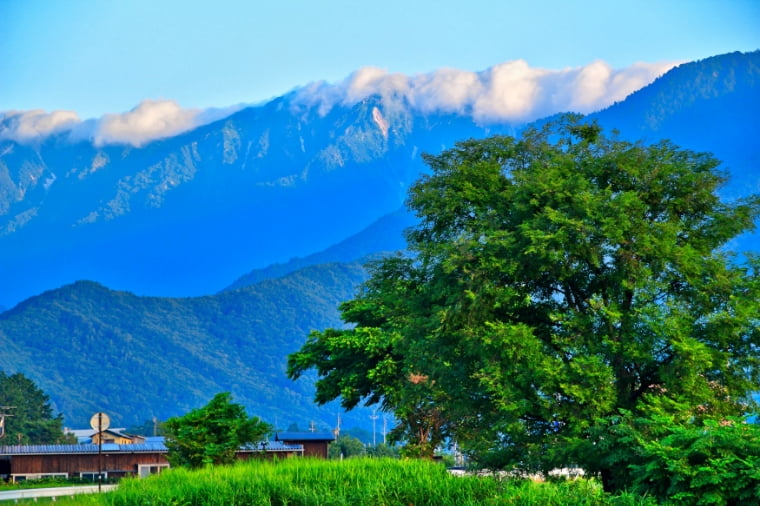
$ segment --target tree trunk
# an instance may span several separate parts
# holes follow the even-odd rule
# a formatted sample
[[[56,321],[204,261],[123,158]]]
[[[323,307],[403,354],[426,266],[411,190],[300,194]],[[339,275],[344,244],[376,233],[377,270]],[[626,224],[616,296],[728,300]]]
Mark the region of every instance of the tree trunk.
[[[600,475],[604,492],[609,493],[613,493],[616,491],[613,482],[613,470],[609,468],[605,468],[600,471]]]

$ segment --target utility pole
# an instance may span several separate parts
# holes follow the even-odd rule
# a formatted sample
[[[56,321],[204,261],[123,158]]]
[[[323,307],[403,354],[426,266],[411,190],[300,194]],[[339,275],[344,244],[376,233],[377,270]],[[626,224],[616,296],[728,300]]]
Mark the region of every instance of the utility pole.
[[[91,417],[90,422],[91,427],[95,430],[98,438],[98,493],[101,493],[101,488],[103,475],[102,450],[103,432],[110,427],[110,417],[102,412],[97,412]]]
[[[5,422],[7,417],[11,417],[15,415],[13,415],[7,412],[7,410],[13,409],[17,408],[14,406],[0,406],[0,439],[3,439],[6,435]]]
[[[376,424],[375,426],[376,421],[379,417],[376,413],[377,410],[375,409],[370,417],[372,419],[373,423],[373,446],[377,447],[376,440]]]
[[[386,445],[387,445],[386,439],[387,429],[387,419],[385,415],[383,415],[383,444]]]

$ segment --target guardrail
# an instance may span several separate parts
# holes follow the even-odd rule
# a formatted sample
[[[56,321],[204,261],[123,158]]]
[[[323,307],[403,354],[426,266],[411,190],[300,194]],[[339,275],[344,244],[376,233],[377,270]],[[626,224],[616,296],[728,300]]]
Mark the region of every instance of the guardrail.
[[[24,499],[34,499],[42,497],[51,498],[54,500],[58,497],[71,496],[79,494],[98,493],[98,485],[87,486],[57,487],[29,489],[19,489],[0,492],[0,501],[4,501]],[[101,491],[107,491],[115,489],[117,485],[101,485]]]

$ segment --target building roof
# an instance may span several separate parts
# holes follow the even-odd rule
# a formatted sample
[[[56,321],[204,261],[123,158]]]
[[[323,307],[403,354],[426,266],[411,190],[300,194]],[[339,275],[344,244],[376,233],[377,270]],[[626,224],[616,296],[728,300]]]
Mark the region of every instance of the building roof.
[[[70,444],[68,445],[22,445],[0,446],[0,456],[25,455],[77,454],[98,454],[100,445],[94,444]],[[167,453],[168,450],[164,443],[163,438],[154,438],[161,441],[154,441],[138,444],[120,444],[106,443],[101,446],[102,452],[113,453]],[[255,452],[260,451],[264,448],[266,452],[276,452],[303,451],[303,446],[298,444],[288,444],[276,441],[267,441],[266,446],[262,447],[262,443],[249,444],[240,448],[240,452]]]
[[[263,442],[245,445],[239,449],[243,452],[257,452],[263,449],[267,452],[276,452],[299,451],[303,451],[303,446],[299,444],[289,444],[278,441],[267,441],[265,447],[261,447]]]
[[[336,439],[335,435],[331,432],[279,432],[275,434],[275,441],[282,441],[286,442],[291,441],[326,441],[331,442]]]
[[[0,456],[15,455],[69,454],[97,454],[99,451],[99,444],[88,444],[46,445],[20,445],[4,446],[0,447]],[[115,453],[119,452],[124,453],[159,453],[168,451],[162,441],[161,443],[137,444],[119,444],[107,443],[100,445],[101,452]]]

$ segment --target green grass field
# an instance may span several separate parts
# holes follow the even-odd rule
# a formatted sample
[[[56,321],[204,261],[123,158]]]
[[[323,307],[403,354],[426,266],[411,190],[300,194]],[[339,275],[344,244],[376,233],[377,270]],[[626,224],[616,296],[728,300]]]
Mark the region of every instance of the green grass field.
[[[634,505],[655,503],[632,495],[612,496],[604,494],[599,483],[593,480],[580,480],[544,483],[522,480],[450,475],[443,465],[427,461],[365,458],[334,461],[294,458],[275,462],[253,461],[226,467],[212,467],[201,470],[172,469],[144,480],[134,479],[123,480],[115,492],[59,500],[67,504],[142,505],[410,505],[418,506],[530,504],[539,505],[592,505],[605,504]]]

